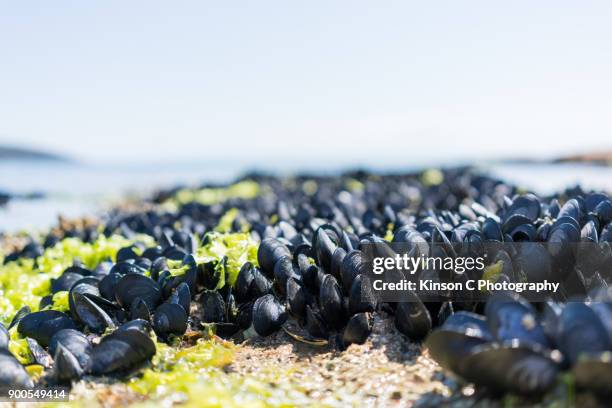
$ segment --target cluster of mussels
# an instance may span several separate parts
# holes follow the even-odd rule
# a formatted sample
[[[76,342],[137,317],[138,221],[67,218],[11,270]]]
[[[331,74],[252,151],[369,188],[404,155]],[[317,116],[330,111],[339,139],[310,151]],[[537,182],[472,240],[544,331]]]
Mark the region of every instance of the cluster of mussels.
[[[328,343],[344,349],[353,343],[364,343],[371,333],[373,314],[392,315],[397,329],[411,341],[425,341],[434,359],[460,377],[494,391],[540,395],[552,387],[562,370],[571,369],[579,386],[604,394],[612,389],[612,300],[607,290],[612,263],[612,202],[606,194],[583,192],[579,187],[554,197],[540,198],[532,194],[520,194],[515,187],[466,169],[379,176],[358,172],[336,177],[301,177],[285,179],[253,174],[247,178],[261,186],[257,197],[230,197],[218,203],[186,202],[171,210],[165,204],[137,212],[114,211],[108,215],[101,234],[120,234],[130,239],[142,233],[154,238],[157,246],[145,247],[136,245],[119,249],[114,262],[106,260],[90,271],[77,263],[52,282],[52,292],[68,291],[69,311],[44,310],[52,298],[42,298],[39,312],[21,308],[10,324],[26,339],[36,362],[50,369],[43,381],[69,383],[86,375],[127,375],[147,363],[156,352],[152,332],[163,342],[208,324],[219,336],[239,340],[253,335],[268,336],[282,328],[295,339],[316,344]],[[556,278],[562,287],[548,302],[532,303],[512,293],[493,293],[485,299],[422,298],[421,293],[408,291],[404,302],[385,302],[368,290],[368,263],[363,247],[372,244],[387,246],[383,252],[393,251],[392,243],[401,243],[414,256],[443,247],[445,256],[459,256],[466,247],[475,254],[488,251],[489,265],[503,265],[491,280],[517,282]],[[228,232],[245,232],[258,244],[257,259],[242,264],[236,277],[229,277],[228,258],[200,261],[197,248],[213,239],[210,233],[229,210],[234,211]],[[8,332],[0,326],[0,385],[33,385],[22,365],[7,351]],[[99,230],[90,228],[50,234],[41,245],[35,242],[5,258],[5,262],[37,256],[66,236],[77,236],[86,241],[94,239]],[[164,204],[178,192],[172,189],[155,195],[151,204]],[[284,322],[290,317],[300,325],[301,331],[290,330]],[[592,244],[584,247],[572,245],[583,241]]]

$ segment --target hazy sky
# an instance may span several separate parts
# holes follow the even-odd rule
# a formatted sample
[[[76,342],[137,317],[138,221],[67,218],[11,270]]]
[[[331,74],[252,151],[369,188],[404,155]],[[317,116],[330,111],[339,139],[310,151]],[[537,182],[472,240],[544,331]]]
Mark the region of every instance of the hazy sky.
[[[0,1],[0,142],[37,146],[99,161],[203,159],[246,155],[263,161],[281,157],[326,161],[368,157],[383,161],[388,158],[473,157],[543,155],[612,147],[612,2],[606,1],[347,1],[209,2],[150,1]]]

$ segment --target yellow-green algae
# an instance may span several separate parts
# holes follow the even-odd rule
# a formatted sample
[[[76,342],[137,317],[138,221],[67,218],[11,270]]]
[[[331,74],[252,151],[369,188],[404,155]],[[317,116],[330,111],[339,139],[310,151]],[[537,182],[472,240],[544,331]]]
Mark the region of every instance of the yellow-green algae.
[[[191,189],[186,188],[178,191],[169,201],[178,204],[184,204],[192,202],[196,202],[207,205],[217,204],[232,199],[252,199],[257,197],[260,193],[260,187],[257,182],[250,180],[244,180],[226,187],[215,188]]]
[[[231,233],[209,232],[205,239],[205,244],[198,249],[196,255],[196,259],[198,263],[205,263],[213,261],[219,261],[226,257],[225,269],[228,273],[229,281],[231,285],[235,284],[240,269],[244,263],[250,262],[257,266],[257,257],[258,243],[247,233]],[[219,288],[225,284],[224,273],[220,274]],[[217,266],[220,272],[223,266],[220,262]]]
[[[21,259],[0,266],[0,323],[8,324],[18,309],[26,305],[30,307],[32,311],[36,311],[41,298],[51,293],[51,284],[50,279],[59,277],[67,267],[71,266],[76,259],[80,260],[88,268],[94,268],[102,261],[109,258],[114,260],[117,250],[134,242],[118,235],[107,237],[102,235],[92,243],[85,243],[76,238],[66,238],[51,248],[46,249],[43,254],[37,258],[36,263],[31,259]],[[65,306],[63,295],[59,295],[53,301],[52,308],[60,310]],[[139,236],[137,240],[152,244],[151,237]]]
[[[152,367],[145,370],[141,378],[133,379],[128,386],[136,392],[147,396],[148,400],[135,406],[158,406],[166,402],[181,402],[181,406],[192,407],[281,407],[298,406],[311,403],[307,396],[288,381],[282,382],[276,385],[222,370],[231,363],[237,346],[214,338],[209,339],[200,339],[194,346],[177,349],[161,343],[158,344],[158,353],[153,361]],[[279,375],[291,375],[279,369]]]

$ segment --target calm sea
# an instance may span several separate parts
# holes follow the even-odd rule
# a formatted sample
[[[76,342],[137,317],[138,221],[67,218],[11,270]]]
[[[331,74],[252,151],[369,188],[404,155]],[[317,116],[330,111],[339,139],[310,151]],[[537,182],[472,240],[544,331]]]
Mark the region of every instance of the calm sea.
[[[0,207],[0,231],[16,231],[24,229],[42,229],[52,225],[60,214],[72,217],[90,214],[98,214],[116,203],[127,194],[136,196],[149,193],[153,190],[178,185],[194,185],[204,182],[227,182],[254,168],[227,164],[234,161],[155,165],[94,165],[12,161],[0,162],[0,190],[16,194],[40,192],[45,194],[45,198],[37,200],[14,200],[4,207]],[[509,164],[483,166],[482,170],[542,194],[547,194],[578,184],[588,189],[612,191],[612,168],[595,166],[570,164],[558,165]],[[323,165],[331,175],[346,169],[361,167],[350,163],[298,163],[294,162],[276,163],[272,162],[257,169],[283,174],[289,174],[301,171],[319,172]],[[379,171],[398,170],[414,170],[421,167],[413,165],[405,166],[395,165],[366,166],[371,169]]]

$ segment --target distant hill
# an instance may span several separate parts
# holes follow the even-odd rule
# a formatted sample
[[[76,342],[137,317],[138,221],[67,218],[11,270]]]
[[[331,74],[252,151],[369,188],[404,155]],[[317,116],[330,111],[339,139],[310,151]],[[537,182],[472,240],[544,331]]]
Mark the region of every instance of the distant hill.
[[[0,160],[34,160],[49,161],[68,162],[71,161],[67,158],[56,154],[25,148],[16,147],[8,146],[0,146]]]

